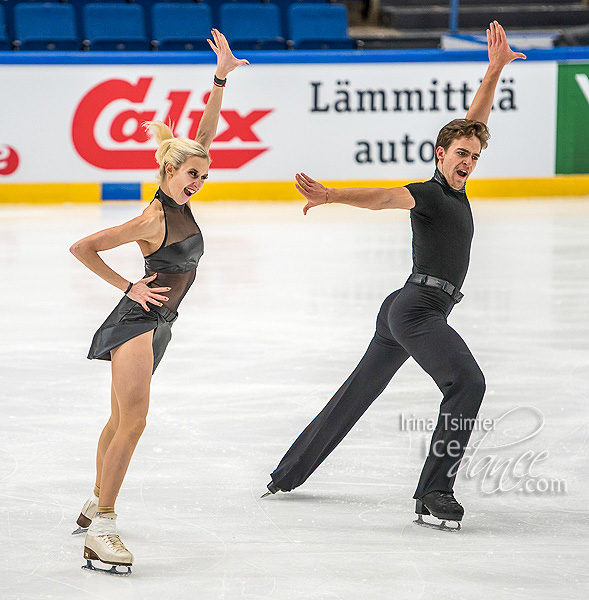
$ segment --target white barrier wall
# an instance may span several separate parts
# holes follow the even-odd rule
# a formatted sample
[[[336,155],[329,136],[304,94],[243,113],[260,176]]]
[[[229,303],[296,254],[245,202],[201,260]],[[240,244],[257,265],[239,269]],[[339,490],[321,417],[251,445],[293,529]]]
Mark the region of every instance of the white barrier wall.
[[[434,144],[438,130],[450,120],[464,117],[487,67],[485,62],[415,63],[253,64],[229,75],[217,137],[212,147],[211,182],[291,182],[294,173],[303,170],[320,179],[335,182],[407,181],[428,178],[433,170]],[[214,65],[87,65],[0,65],[0,76],[8,93],[0,95],[0,183],[135,183],[153,181],[155,168],[155,142],[147,140],[140,124],[144,120],[172,120],[177,135],[194,137],[212,81]],[[508,65],[498,86],[490,123],[492,138],[488,149],[484,151],[473,179],[522,179],[555,177],[558,67],[557,61],[522,61]]]

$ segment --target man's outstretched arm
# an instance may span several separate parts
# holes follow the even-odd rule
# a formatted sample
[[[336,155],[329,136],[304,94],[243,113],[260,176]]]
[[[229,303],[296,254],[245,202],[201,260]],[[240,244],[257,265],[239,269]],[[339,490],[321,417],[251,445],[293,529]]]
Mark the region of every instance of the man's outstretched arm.
[[[503,28],[497,21],[493,21],[490,25],[486,32],[488,43],[489,66],[481,84],[469,109],[465,118],[483,122],[487,124],[491,110],[496,87],[504,67],[512,61],[519,58],[526,59],[525,55],[521,53],[512,51],[508,44],[505,32]]]
[[[397,208],[410,210],[416,204],[408,189],[404,187],[386,188],[327,188],[304,173],[298,173],[295,177],[297,190],[307,199],[307,203],[303,209],[305,216],[309,209],[321,204],[332,203],[339,203],[372,210],[391,209]]]

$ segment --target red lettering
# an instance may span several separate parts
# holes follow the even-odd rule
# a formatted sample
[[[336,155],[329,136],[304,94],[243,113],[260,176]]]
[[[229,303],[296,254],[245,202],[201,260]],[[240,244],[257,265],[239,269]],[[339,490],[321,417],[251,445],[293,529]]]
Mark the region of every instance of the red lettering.
[[[254,133],[251,128],[258,121],[272,111],[270,110],[254,110],[244,116],[240,116],[238,112],[233,110],[224,110],[220,113],[228,125],[227,129],[216,137],[214,141],[229,141],[237,137],[243,141],[248,142],[259,142],[260,140]]]
[[[176,126],[181,117],[190,96],[190,91],[171,91],[168,96],[168,100],[170,100],[170,107],[167,115],[164,120],[165,123],[169,124],[173,131],[174,135],[176,135]]]
[[[0,175],[9,175],[13,173],[17,170],[19,163],[19,156],[15,149],[10,146],[6,145],[0,145]]]
[[[157,169],[154,149],[138,150],[109,150],[100,146],[96,139],[94,129],[99,116],[108,105],[117,100],[124,99],[137,104],[144,100],[152,81],[151,78],[140,78],[134,85],[126,81],[113,79],[101,83],[90,90],[81,100],[74,115],[72,126],[72,138],[74,146],[81,157],[90,164],[99,168],[112,170],[133,169]]]
[[[196,139],[199,124],[202,117],[205,111],[200,111],[191,111],[188,116],[189,120],[191,120],[191,124],[188,135],[188,139]]]
[[[139,78],[135,84],[123,80],[113,79],[102,82],[87,92],[81,100],[75,112],[72,123],[72,141],[77,152],[86,162],[98,168],[112,170],[153,170],[157,168],[155,157],[155,149],[110,149],[102,147],[96,138],[95,131],[96,123],[105,109],[112,103],[118,100],[126,100],[137,105],[144,102],[153,80],[152,77]],[[154,119],[157,111],[147,110],[143,111],[127,110],[117,115],[111,124],[109,131],[114,142],[121,143],[132,140],[143,144],[147,139],[141,127],[141,122]],[[233,110],[222,110],[221,114],[228,126],[214,141],[229,141],[237,138],[246,142],[261,142],[251,128],[272,110],[255,110],[244,116]],[[238,169],[269,149],[267,148],[228,148],[213,150],[214,168]],[[180,120],[190,97],[190,91],[170,91],[167,98],[171,102],[165,120],[174,127]],[[188,137],[194,140],[204,111],[195,111],[189,113],[188,118],[191,122]],[[129,121],[133,121],[132,131],[129,131]],[[210,93],[204,96],[205,104]]]
[[[152,121],[155,116],[155,111],[136,112],[132,110],[128,110],[121,113],[115,117],[111,126],[110,131],[111,136],[114,141],[121,143],[129,140],[133,140],[141,143],[145,142],[149,139],[147,134],[141,124],[146,121]],[[134,129],[132,133],[128,134],[124,133],[125,126],[128,121],[134,121]]]

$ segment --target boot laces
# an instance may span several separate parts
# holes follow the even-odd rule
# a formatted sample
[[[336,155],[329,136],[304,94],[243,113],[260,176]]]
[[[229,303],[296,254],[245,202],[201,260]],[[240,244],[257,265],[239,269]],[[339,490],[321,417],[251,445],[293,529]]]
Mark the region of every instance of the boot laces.
[[[450,505],[459,506],[459,504],[455,498],[452,492],[440,492],[440,494],[439,498],[442,502],[442,503],[446,505]]]
[[[109,547],[109,548],[115,552],[129,552],[126,548],[120,538],[117,534],[106,534],[101,536]]]

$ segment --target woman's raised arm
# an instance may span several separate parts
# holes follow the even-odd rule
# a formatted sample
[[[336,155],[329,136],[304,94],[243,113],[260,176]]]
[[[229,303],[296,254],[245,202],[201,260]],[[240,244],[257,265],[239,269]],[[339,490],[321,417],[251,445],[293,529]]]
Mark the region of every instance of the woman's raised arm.
[[[208,150],[216,134],[223,96],[223,90],[224,84],[218,84],[217,81],[224,81],[229,73],[241,65],[249,64],[248,60],[235,58],[224,35],[214,28],[211,33],[215,41],[207,40],[212,49],[217,56],[217,67],[215,75],[215,81],[197,131],[196,137],[196,141]]]

